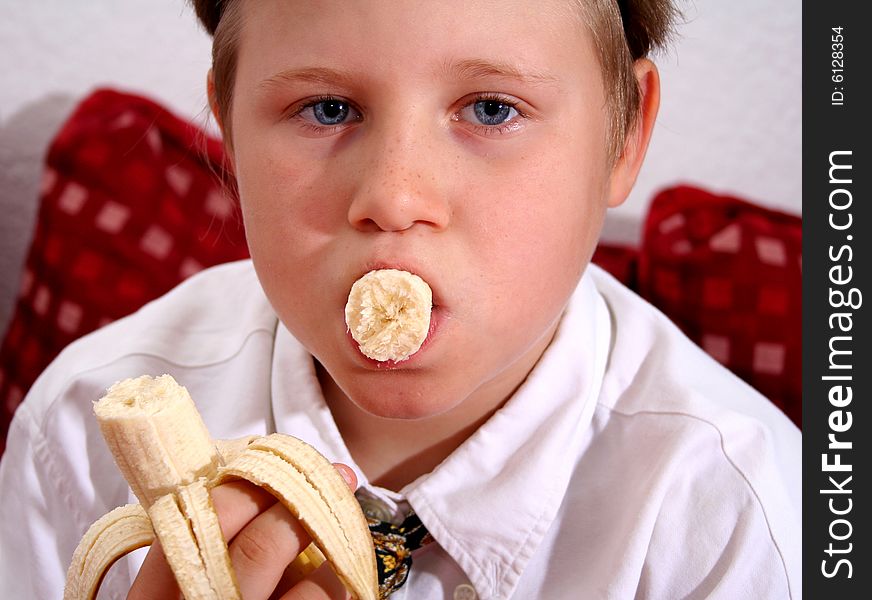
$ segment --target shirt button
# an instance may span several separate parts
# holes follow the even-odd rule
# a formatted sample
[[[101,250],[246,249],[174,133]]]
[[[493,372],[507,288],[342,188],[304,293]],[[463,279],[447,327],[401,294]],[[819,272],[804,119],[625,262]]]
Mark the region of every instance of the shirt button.
[[[476,600],[477,595],[474,589],[471,585],[467,584],[461,584],[456,587],[454,591],[453,596],[454,600]]]

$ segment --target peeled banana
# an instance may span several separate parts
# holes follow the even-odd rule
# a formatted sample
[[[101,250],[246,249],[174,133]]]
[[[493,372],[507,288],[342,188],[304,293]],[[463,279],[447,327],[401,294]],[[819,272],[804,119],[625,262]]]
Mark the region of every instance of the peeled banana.
[[[117,508],[92,524],[75,551],[67,575],[64,600],[93,599],[106,570],[122,555],[158,540],[186,600],[235,600],[241,598],[222,532],[208,490],[228,480],[245,479],[270,491],[294,515],[314,541],[290,568],[303,575],[327,560],[346,587],[357,600],[376,600],[378,592],[374,547],[367,523],[351,490],[330,462],[313,448],[296,438],[280,434],[222,442],[213,442],[186,389],[168,375],[155,378],[145,376],[116,383],[94,407],[100,428],[117,464],[140,503]]]
[[[353,338],[364,355],[378,361],[403,361],[419,350],[426,338],[429,330],[432,306],[432,293],[428,284],[418,276],[401,270],[384,269],[371,271],[356,281],[351,288],[345,310],[346,323]]]

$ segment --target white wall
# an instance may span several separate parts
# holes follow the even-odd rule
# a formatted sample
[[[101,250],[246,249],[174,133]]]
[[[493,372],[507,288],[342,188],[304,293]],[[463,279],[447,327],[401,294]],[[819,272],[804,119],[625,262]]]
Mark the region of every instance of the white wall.
[[[687,3],[686,18],[672,51],[657,60],[661,68],[663,95],[660,117],[644,169],[628,202],[610,215],[605,234],[609,240],[635,242],[649,199],[656,190],[679,181],[690,182],[800,214],[801,210],[801,9],[799,0],[699,0]],[[75,103],[96,86],[108,85],[148,95],[180,114],[204,122],[204,77],[209,64],[210,40],[199,28],[186,0],[0,0],[0,83],[0,333],[5,329],[34,215],[42,158],[49,140]]]
[[[607,237],[636,241],[639,231],[635,224],[644,214],[651,196],[659,189],[680,180],[702,185],[716,192],[732,193],[761,204],[801,215],[801,113],[801,4],[799,0],[698,0],[685,9],[686,23],[678,28],[679,36],[669,53],[658,58],[663,91],[660,113],[648,155],[633,193],[606,229]]]

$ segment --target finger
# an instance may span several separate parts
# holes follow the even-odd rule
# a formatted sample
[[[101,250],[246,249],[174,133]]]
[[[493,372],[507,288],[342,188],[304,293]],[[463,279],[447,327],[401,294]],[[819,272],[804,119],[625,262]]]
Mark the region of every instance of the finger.
[[[219,515],[219,520],[225,539],[233,536],[257,515],[276,503],[276,499],[269,493],[247,482],[237,481],[214,488],[211,492],[214,507]],[[128,595],[128,600],[163,600],[180,597],[180,593],[176,580],[163,552],[159,541],[155,540],[148,552],[132,585]]]
[[[325,562],[309,575],[280,597],[279,600],[350,600],[351,596],[327,562]]]
[[[267,491],[246,481],[239,480],[220,485],[212,489],[210,493],[214,508],[219,517],[219,521],[225,540],[230,540],[252,520],[258,515],[277,503],[276,498]]]
[[[229,546],[230,556],[240,589],[243,598],[268,598],[275,588],[286,568],[312,540],[300,524],[282,504],[276,504],[253,519],[234,537]]]
[[[219,516],[222,533],[227,540],[231,539],[253,518],[277,502],[276,498],[264,489],[241,479],[214,487],[210,492],[214,508]],[[340,463],[334,465],[353,491],[357,486],[357,478],[355,472],[347,465]]]
[[[159,541],[155,540],[148,552],[126,598],[130,600],[163,600],[180,597],[180,592],[173,573],[166,560]]]
[[[343,478],[352,490],[356,490],[358,485],[356,474],[352,468],[342,463],[333,463],[335,468],[339,471]]]
[[[225,538],[236,534],[229,546],[230,555],[243,597],[262,597],[265,592],[272,591],[283,576],[287,567],[311,541],[310,536],[282,505],[276,504],[252,520],[246,521],[237,536],[235,527],[250,515],[252,509],[239,509],[239,515],[234,523],[230,523]],[[341,462],[333,465],[353,491],[357,486],[357,478],[353,469]],[[264,501],[260,496],[253,496],[255,506]],[[243,489],[247,493],[263,493],[260,489]],[[236,491],[230,491],[227,496],[231,500],[236,499]]]
[[[219,522],[225,539],[233,539],[243,528],[260,514],[267,512],[274,507],[280,513],[282,508],[270,493],[246,481],[233,481],[214,488],[210,492],[214,508],[219,516]],[[155,541],[148,553],[134,581],[128,596],[129,600],[152,600],[181,597],[178,586],[158,541]],[[308,543],[308,535],[297,525],[292,538],[289,542],[293,556],[286,560],[282,569],[293,560]],[[337,469],[352,489],[356,489],[357,479],[353,470],[345,464],[335,463]],[[252,550],[248,553],[257,555],[257,550]]]

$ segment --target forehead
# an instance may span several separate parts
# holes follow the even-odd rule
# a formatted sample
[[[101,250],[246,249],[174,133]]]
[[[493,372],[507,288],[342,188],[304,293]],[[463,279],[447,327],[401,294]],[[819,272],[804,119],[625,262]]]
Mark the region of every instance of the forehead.
[[[363,74],[389,74],[404,73],[406,77],[437,77],[451,74],[483,76],[494,69],[529,79],[528,83],[569,80],[580,77],[589,82],[592,74],[600,75],[590,34],[573,0],[441,0],[437,2],[414,0],[295,0],[243,0],[237,65],[248,82],[261,81],[290,68],[334,66]]]

